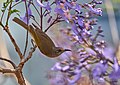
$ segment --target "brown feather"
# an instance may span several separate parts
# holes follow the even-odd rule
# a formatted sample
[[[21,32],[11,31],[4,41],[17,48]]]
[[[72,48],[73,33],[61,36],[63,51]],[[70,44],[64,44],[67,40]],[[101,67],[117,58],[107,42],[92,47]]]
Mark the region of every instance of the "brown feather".
[[[42,53],[46,55],[46,56],[53,57],[53,54],[55,57],[54,52],[54,48],[56,48],[54,43],[53,42],[47,34],[37,27],[37,28],[32,27],[36,25],[33,24],[33,26],[31,25],[28,26],[28,25],[16,17],[12,20],[15,22],[20,25],[24,28],[29,31],[33,38],[36,44]]]

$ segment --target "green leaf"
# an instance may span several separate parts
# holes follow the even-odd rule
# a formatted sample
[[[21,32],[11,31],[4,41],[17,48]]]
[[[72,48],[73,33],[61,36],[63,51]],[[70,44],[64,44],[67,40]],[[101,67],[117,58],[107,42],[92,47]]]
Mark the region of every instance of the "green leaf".
[[[16,13],[21,12],[19,10],[15,9],[11,10],[10,11],[10,15],[14,13]]]

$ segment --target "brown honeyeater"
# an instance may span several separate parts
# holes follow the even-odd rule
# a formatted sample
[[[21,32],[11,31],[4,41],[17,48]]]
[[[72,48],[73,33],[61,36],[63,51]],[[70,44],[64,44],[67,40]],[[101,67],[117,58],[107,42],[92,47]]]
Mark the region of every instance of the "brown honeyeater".
[[[33,27],[32,25],[28,25],[24,22],[18,18],[16,17],[14,17],[13,21],[20,25],[21,26],[25,29],[28,30],[28,31],[31,35],[35,43],[39,49],[41,53],[45,55],[50,58],[54,58],[59,56],[60,55],[64,52],[67,51],[72,51],[69,49],[64,49],[61,47],[56,47],[51,38],[44,32],[39,28],[33,24]]]

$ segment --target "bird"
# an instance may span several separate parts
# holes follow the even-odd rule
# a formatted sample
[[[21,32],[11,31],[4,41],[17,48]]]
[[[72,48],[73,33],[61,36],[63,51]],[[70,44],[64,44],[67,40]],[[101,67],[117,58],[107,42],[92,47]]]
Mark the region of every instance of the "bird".
[[[31,35],[36,45],[39,49],[41,53],[50,58],[56,58],[57,57],[63,53],[67,51],[72,51],[69,49],[65,49],[61,47],[56,47],[54,43],[50,37],[38,27],[33,24],[32,25],[28,25],[20,19],[16,17],[15,18],[14,16],[13,21],[21,26],[25,29],[28,30],[28,31]]]

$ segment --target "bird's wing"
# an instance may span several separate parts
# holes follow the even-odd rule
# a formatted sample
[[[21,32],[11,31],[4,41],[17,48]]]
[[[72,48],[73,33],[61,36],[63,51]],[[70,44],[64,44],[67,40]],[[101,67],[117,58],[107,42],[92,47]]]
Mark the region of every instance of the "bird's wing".
[[[51,55],[53,51],[53,47],[54,49],[55,45],[48,35],[44,33],[44,32],[39,29],[35,29],[35,33],[37,37],[37,39],[35,41],[38,47],[42,53],[48,56],[52,56]]]
[[[50,44],[50,45],[55,47],[55,45],[51,38],[44,32],[40,29],[35,29],[35,33],[37,37],[38,35],[38,37],[40,41],[40,42],[44,42]]]

